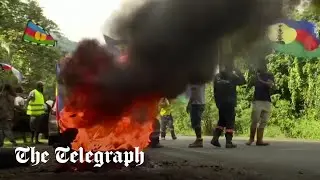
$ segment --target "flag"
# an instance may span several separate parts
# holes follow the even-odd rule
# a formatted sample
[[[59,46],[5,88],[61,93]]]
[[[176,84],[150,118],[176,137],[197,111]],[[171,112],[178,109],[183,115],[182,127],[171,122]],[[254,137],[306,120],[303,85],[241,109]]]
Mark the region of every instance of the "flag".
[[[299,57],[309,58],[320,57],[320,42],[319,35],[317,31],[317,28],[315,24],[304,20],[299,21],[291,20],[283,20],[269,27],[268,36],[271,41],[274,42],[274,50],[280,52],[292,55]]]
[[[54,40],[52,36],[43,28],[39,25],[35,23],[31,20],[30,19],[27,23],[24,33],[23,38],[24,41],[29,42],[33,44],[45,46],[56,46],[57,42],[58,41]]]
[[[62,88],[57,81],[56,86],[56,116],[58,121],[60,118],[60,113],[63,108],[63,98],[61,93],[60,88]],[[58,63],[56,66],[56,72],[57,80],[60,72],[60,67]]]
[[[106,49],[116,57],[117,57],[121,56],[120,47],[126,44],[127,42],[123,40],[116,40],[108,36],[104,35],[103,34],[104,38],[104,39],[106,43]]]
[[[18,80],[19,83],[21,83],[23,79],[23,77],[22,73],[20,73],[17,69],[10,65],[4,63],[0,63],[0,66],[1,70],[6,71],[10,71],[15,75]]]

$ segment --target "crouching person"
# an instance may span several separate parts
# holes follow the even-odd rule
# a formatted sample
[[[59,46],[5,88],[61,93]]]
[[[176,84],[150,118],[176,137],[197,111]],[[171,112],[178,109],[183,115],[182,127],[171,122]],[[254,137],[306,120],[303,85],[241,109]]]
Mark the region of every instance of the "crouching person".
[[[159,148],[163,147],[160,143],[160,123],[158,118],[156,118],[153,125],[153,131],[150,135],[149,139],[150,143],[149,142],[149,147],[154,148]]]

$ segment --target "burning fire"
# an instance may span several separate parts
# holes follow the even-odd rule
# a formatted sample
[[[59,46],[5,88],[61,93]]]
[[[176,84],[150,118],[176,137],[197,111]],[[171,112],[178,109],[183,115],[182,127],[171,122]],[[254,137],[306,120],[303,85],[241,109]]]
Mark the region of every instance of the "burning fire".
[[[62,132],[69,128],[74,128],[78,130],[78,134],[72,144],[72,150],[77,150],[81,147],[86,151],[103,151],[130,150],[136,147],[143,149],[147,147],[149,143],[149,137],[153,130],[153,125],[157,115],[159,96],[154,94],[130,99],[126,98],[126,94],[119,96],[116,91],[109,91],[102,82],[109,72],[114,72],[109,68],[113,67],[113,57],[97,41],[91,40],[83,40],[80,44],[75,52],[72,56],[61,61],[61,69],[60,78],[65,87],[64,98],[64,107],[60,113],[59,126]],[[123,56],[121,62],[123,63],[128,62],[127,56]],[[122,109],[123,101],[127,102],[131,106],[126,106]],[[101,81],[93,81],[100,79]]]
[[[111,117],[100,117],[100,114],[96,111],[85,106],[86,99],[90,97],[75,91],[74,94],[66,103],[64,109],[61,111],[61,115],[59,123],[62,132],[69,128],[74,128],[78,129],[78,134],[72,144],[72,149],[77,150],[81,147],[86,151],[99,151],[122,150],[130,150],[136,147],[143,149],[147,147],[149,143],[149,137],[153,130],[152,126],[155,120],[157,113],[158,98],[154,98],[154,97],[136,100],[126,113],[116,119],[111,119]],[[97,120],[97,118],[105,118],[101,119]]]

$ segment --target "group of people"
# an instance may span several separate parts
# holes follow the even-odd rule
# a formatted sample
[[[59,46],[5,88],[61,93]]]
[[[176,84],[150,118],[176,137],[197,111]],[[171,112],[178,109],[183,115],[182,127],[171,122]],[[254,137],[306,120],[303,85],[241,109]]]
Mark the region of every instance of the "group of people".
[[[24,98],[23,92],[23,88],[20,86],[15,89],[9,84],[5,84],[1,87],[0,96],[0,147],[3,147],[5,138],[6,138],[14,145],[12,146],[17,146],[15,135],[16,132],[22,135],[23,142],[27,144],[27,133],[31,132],[31,143],[41,144],[39,137],[40,133],[47,134],[48,118],[48,114],[54,102],[49,101],[45,102],[43,92],[43,88],[44,86],[42,82],[38,82],[35,89],[30,92],[28,96]]]
[[[235,128],[235,120],[236,114],[235,109],[237,105],[237,86],[245,85],[247,82],[242,73],[231,64],[222,64],[220,66],[219,73],[215,75],[213,82],[215,102],[219,112],[219,119],[217,125],[213,130],[213,137],[211,141],[211,144],[216,147],[221,147],[219,140],[220,136],[224,133],[226,141],[225,148],[235,148],[238,146],[232,142]],[[274,78],[272,73],[268,72],[265,63],[264,65],[260,65],[254,76],[248,82],[248,86],[250,87],[254,86],[255,88],[252,104],[251,124],[250,131],[250,137],[246,145],[252,145],[255,141],[257,146],[267,146],[270,144],[263,141],[264,131],[271,112],[271,93],[274,86]],[[191,124],[196,136],[196,140],[188,146],[191,148],[203,147],[202,129],[201,126],[202,115],[205,110],[205,84],[198,84],[196,85],[189,85],[188,90],[190,98],[186,110],[190,116]],[[174,131],[173,120],[170,108],[170,101],[165,98],[160,100],[159,108],[160,122],[156,120],[155,130],[151,135],[150,143],[151,147],[162,147],[159,140],[159,135],[163,141],[165,138],[167,126],[169,128],[171,133],[172,139],[177,139]]]

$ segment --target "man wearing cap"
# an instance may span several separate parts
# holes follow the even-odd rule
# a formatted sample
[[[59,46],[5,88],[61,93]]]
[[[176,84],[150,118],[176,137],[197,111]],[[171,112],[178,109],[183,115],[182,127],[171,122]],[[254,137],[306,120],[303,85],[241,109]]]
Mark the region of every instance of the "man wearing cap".
[[[37,82],[36,89],[35,89],[31,91],[27,100],[27,113],[30,117],[30,128],[32,133],[31,140],[32,144],[34,141],[34,137],[35,139],[35,143],[38,144],[42,144],[39,142],[39,138],[41,123],[43,116],[45,113],[45,102],[43,94],[43,83],[41,82]]]

